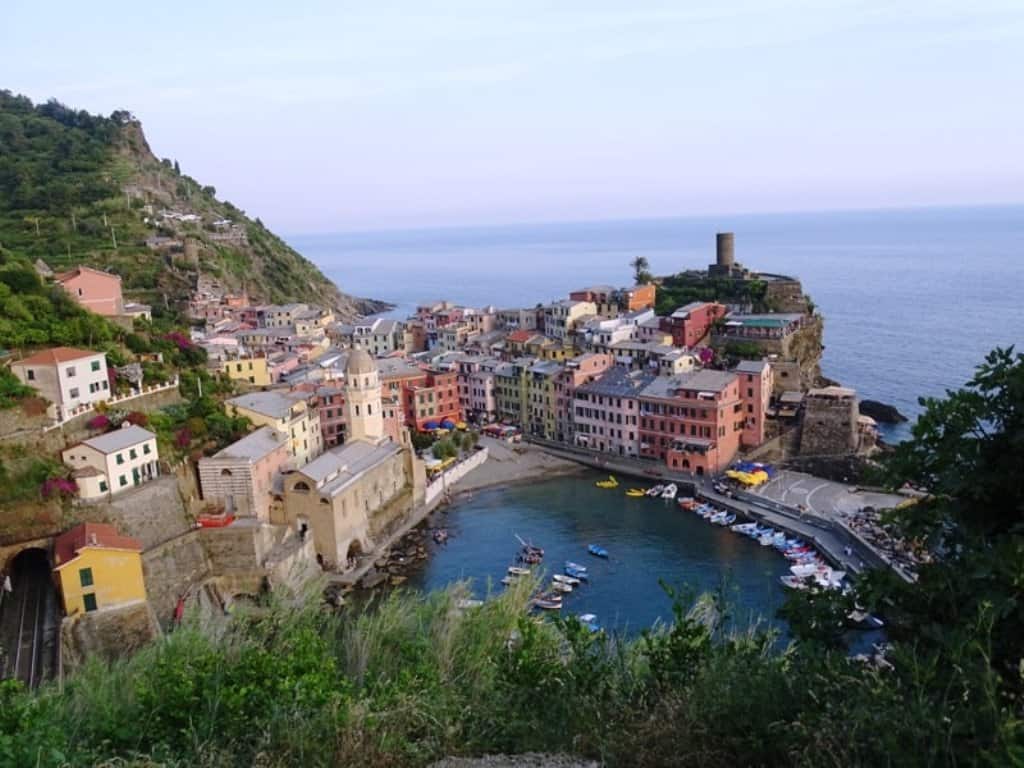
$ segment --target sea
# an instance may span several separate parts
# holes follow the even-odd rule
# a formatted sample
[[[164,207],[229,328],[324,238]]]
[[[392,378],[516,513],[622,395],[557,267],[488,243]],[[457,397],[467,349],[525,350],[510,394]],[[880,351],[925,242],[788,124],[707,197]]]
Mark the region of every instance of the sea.
[[[825,318],[823,374],[857,390],[862,398],[889,402],[913,420],[921,411],[919,397],[942,396],[947,389],[961,387],[993,347],[1014,345],[1024,351],[1024,205],[950,208],[714,216],[294,235],[286,239],[348,293],[395,303],[392,316],[406,317],[417,304],[443,298],[471,306],[524,307],[564,297],[571,290],[593,284],[630,285],[632,258],[647,257],[654,275],[704,267],[715,260],[715,232],[735,232],[737,261],[754,270],[798,276]],[[882,429],[890,442],[907,438],[910,425]]]

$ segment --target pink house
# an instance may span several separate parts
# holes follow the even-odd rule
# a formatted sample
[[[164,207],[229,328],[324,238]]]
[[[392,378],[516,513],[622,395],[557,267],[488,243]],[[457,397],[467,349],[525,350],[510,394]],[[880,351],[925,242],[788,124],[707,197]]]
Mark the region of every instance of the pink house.
[[[765,419],[772,392],[773,384],[772,370],[767,361],[742,361],[734,369],[739,379],[740,395],[743,408],[744,424],[741,436],[741,445],[745,448],[754,448],[765,442]]]
[[[576,388],[574,400],[574,415],[576,427],[575,443],[595,450],[620,456],[638,457],[640,453],[639,395],[655,378],[654,374],[638,371],[632,371],[622,366],[614,366],[594,381]]]
[[[124,306],[120,276],[87,267],[81,266],[66,272],[55,275],[55,282],[63,288],[72,298],[86,309],[104,316],[116,316],[124,314]]]
[[[594,380],[610,368],[613,362],[611,355],[602,353],[588,353],[566,361],[562,370],[557,374],[555,382],[555,407],[556,435],[559,440],[571,442],[575,433],[574,400],[576,390],[581,386]]]
[[[199,459],[199,471],[203,500],[223,506],[225,512],[240,517],[252,517],[265,522],[269,520],[269,510],[276,474],[291,467],[287,436],[277,432],[268,426],[263,426],[212,456]]]
[[[672,334],[674,346],[689,348],[696,346],[707,334],[717,320],[724,317],[726,313],[726,307],[720,303],[698,301],[688,304],[672,313],[669,317],[664,319],[663,329]]]

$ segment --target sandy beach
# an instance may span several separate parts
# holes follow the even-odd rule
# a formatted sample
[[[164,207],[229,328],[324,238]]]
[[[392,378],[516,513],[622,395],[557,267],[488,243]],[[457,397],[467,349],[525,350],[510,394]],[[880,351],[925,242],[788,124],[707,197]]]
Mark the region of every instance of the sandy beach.
[[[488,447],[489,457],[484,464],[471,472],[454,486],[458,494],[494,486],[531,481],[546,477],[585,471],[585,466],[550,455],[541,449],[525,443],[513,445],[506,442],[481,436],[480,444]]]

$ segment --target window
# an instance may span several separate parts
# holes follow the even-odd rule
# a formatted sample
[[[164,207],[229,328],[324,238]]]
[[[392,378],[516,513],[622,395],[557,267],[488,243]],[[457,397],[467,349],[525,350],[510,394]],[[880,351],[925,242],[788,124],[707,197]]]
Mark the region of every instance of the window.
[[[147,443],[143,445],[143,454],[147,455],[151,453],[150,443]]]
[[[108,491],[108,485],[106,481],[102,479],[99,483],[99,490],[104,493]]]
[[[80,581],[81,587],[88,587],[94,585],[93,574],[91,568],[83,568],[79,570]]]
[[[79,398],[80,394],[78,388],[72,388],[69,392],[69,396],[71,399],[75,399]]]
[[[33,369],[27,369],[26,373],[27,377],[27,380],[32,381],[34,381],[36,377],[35,378],[35,373]]]
[[[95,593],[83,594],[83,601],[84,607],[86,612],[91,612],[97,610],[97,603]]]
[[[76,370],[74,366],[73,366],[66,368],[66,376],[70,378],[71,377],[75,377],[76,373]]]
[[[120,487],[124,487],[128,484],[126,475],[121,475],[119,478],[119,485]]]
[[[123,454],[119,453],[116,456],[116,462],[118,465],[122,465],[124,463],[124,459]]]
[[[132,447],[129,454],[131,459],[136,459],[137,457],[137,451],[133,448]]]

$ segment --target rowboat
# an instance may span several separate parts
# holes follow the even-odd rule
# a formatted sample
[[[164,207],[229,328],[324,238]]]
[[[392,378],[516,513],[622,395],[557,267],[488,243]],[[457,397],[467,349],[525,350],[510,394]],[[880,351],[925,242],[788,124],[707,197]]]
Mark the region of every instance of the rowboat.
[[[608,558],[609,555],[606,549],[598,545],[594,544],[590,544],[587,549],[590,554],[602,558]]]
[[[647,492],[642,489],[632,488],[626,491],[626,494],[628,497],[635,498],[645,497]]]
[[[571,576],[560,574],[554,574],[552,578],[554,581],[563,583],[567,584],[571,586],[575,586],[581,583],[579,579]]]
[[[531,572],[529,568],[525,568],[514,566],[509,566],[507,570],[508,574],[515,576],[522,576],[527,575]]]
[[[573,588],[570,584],[555,580],[553,581],[551,586],[554,591],[566,593],[572,592]]]

